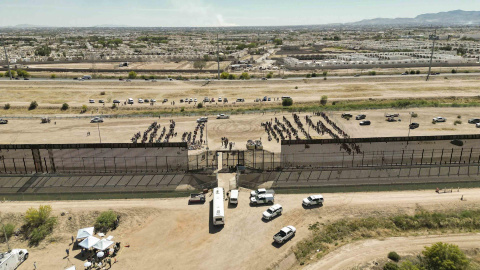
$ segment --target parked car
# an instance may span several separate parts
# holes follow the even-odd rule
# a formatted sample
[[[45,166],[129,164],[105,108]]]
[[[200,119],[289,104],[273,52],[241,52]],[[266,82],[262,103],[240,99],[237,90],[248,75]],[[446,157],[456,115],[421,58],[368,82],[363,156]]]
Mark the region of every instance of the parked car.
[[[142,99],[138,99],[138,103],[144,103],[144,100]]]
[[[349,113],[342,113],[341,117],[344,118],[349,118],[353,117],[353,115]]]
[[[277,243],[281,244],[285,242],[294,237],[296,232],[296,228],[290,225],[281,229],[278,233],[274,235],[273,240]]]
[[[0,119],[0,124],[8,124],[8,120],[4,119]]]
[[[152,103],[156,103],[156,100],[155,99],[151,99],[150,102]]]
[[[222,102],[222,97],[219,97],[218,100],[218,102]]]
[[[90,98],[89,103],[95,103],[95,102],[92,98],[91,100]]]
[[[366,115],[365,114],[361,114],[356,116],[356,120],[362,120],[366,118]]]
[[[114,105],[115,104],[119,104],[121,102],[118,100],[113,100]]]
[[[197,102],[197,98],[194,98],[194,102],[196,103]]]
[[[363,120],[365,121],[362,121],[359,123],[361,126],[366,125],[370,125],[371,123],[371,121],[367,120]]]
[[[238,200],[239,192],[238,190],[231,190],[230,192],[229,203],[232,204],[238,204]]]
[[[261,188],[254,191],[251,191],[250,196],[251,197],[252,197],[262,194],[275,194],[274,190],[268,190],[264,188]]]
[[[473,119],[469,119],[468,122],[470,124],[475,124],[480,123],[480,118],[471,118]]]
[[[100,100],[97,102],[101,103],[105,103],[104,100]]]
[[[105,122],[102,120],[104,119],[99,117],[95,117],[91,119],[91,123],[101,123]]]
[[[229,115],[222,114],[218,114],[220,115],[217,115],[217,119],[229,119]]]
[[[206,102],[210,102],[210,99],[207,97],[205,97],[203,101]]]
[[[446,122],[446,118],[442,117],[436,117],[432,119],[434,120],[432,121],[437,122]]]
[[[254,205],[263,204],[274,204],[274,195],[272,194],[261,194],[250,198],[250,204]]]
[[[194,203],[204,203],[205,201],[205,194],[201,193],[193,193],[195,194],[190,194],[190,197],[188,202],[189,204]]]
[[[189,102],[193,102],[193,99],[191,98],[190,97]]]
[[[266,220],[270,220],[275,217],[282,214],[283,209],[281,205],[280,204],[276,204],[272,206],[262,213],[262,218]]]
[[[197,119],[197,123],[203,123],[208,122],[208,117],[201,117]]]
[[[320,195],[312,195],[304,199],[303,199],[302,203],[303,205],[309,207],[307,206],[311,206],[318,205],[323,206],[324,199],[322,195],[318,194]]]
[[[146,103],[149,103],[151,101],[148,99],[144,99],[145,104]]]
[[[409,126],[410,129],[415,129],[419,127],[419,124],[417,123],[411,123]]]
[[[475,124],[476,126],[476,128],[480,128],[480,123]]]
[[[225,97],[223,100],[224,103],[227,103],[228,101],[227,97],[226,99]]]
[[[243,102],[246,100],[242,98],[238,98],[237,97],[236,102]]]

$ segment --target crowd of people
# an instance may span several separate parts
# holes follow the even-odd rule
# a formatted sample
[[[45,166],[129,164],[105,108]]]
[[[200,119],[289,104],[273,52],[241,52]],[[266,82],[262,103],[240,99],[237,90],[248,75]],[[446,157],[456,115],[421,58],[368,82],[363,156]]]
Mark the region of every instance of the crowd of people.
[[[116,261],[116,257],[121,247],[121,243],[117,241],[113,247],[105,250],[106,251],[101,251],[105,254],[101,257],[99,257],[97,251],[92,249],[86,249],[82,248],[81,254],[82,258],[87,258],[86,262],[90,262],[90,265],[85,267],[85,270],[102,269],[108,269],[104,267],[106,267],[108,264],[109,270]]]
[[[141,143],[146,143],[147,141],[150,143],[154,143],[169,142],[170,138],[176,137],[178,135],[175,131],[175,126],[176,124],[174,120],[169,120],[169,125],[168,134],[167,132],[167,128],[164,126],[160,135],[157,139],[157,135],[159,128],[160,130],[161,125],[156,122],[153,122],[143,133],[143,137],[140,132],[135,133],[131,139],[132,143],[138,143],[138,140],[141,139]]]
[[[204,130],[205,128],[205,124],[203,123],[197,123],[197,125],[194,130],[192,134],[192,132],[184,132],[182,135],[182,142],[187,142],[188,148],[188,149],[193,150],[200,149],[204,142],[203,137]],[[197,135],[199,136],[198,141],[197,139]]]

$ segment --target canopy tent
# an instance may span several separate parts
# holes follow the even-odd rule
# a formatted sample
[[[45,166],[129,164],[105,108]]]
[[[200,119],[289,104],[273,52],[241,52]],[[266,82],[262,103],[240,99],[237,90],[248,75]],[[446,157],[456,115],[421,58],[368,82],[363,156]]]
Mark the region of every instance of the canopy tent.
[[[90,236],[93,236],[94,232],[94,227],[89,227],[87,228],[79,229],[77,233],[77,239],[81,239],[86,238]]]
[[[78,244],[80,246],[84,248],[88,249],[94,246],[96,243],[100,241],[101,240],[93,236],[90,236],[88,237]]]
[[[64,270],[76,270],[76,267],[74,266],[72,266],[70,267]]]
[[[98,250],[105,250],[110,246],[114,244],[114,242],[106,239],[103,239],[99,241],[92,247]]]

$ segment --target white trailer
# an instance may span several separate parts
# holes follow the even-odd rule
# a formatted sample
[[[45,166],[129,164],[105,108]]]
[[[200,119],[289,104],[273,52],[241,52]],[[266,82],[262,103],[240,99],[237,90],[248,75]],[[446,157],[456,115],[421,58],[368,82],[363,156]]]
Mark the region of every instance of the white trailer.
[[[213,199],[213,210],[212,215],[213,225],[217,226],[220,225],[224,225],[225,223],[224,208],[224,190],[222,187],[218,187],[213,189],[214,196]]]
[[[17,269],[18,266],[24,261],[28,258],[29,254],[27,250],[25,249],[13,249],[12,251],[3,253],[0,253],[0,270],[12,270]]]

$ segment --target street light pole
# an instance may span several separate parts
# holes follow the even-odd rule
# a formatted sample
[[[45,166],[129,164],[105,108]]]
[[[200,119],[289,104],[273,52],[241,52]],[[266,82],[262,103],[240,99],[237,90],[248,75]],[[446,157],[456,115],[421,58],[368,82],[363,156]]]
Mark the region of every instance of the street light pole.
[[[436,40],[439,40],[439,38],[436,34],[436,30],[435,28],[434,34],[429,36],[429,40],[433,40],[432,50],[431,52],[429,68],[426,80],[427,82],[429,79],[429,77],[431,73],[431,69],[433,60],[433,56],[435,47],[435,44]]]
[[[100,143],[102,143],[100,130],[99,127],[99,122],[97,123],[98,131],[99,135]]]

